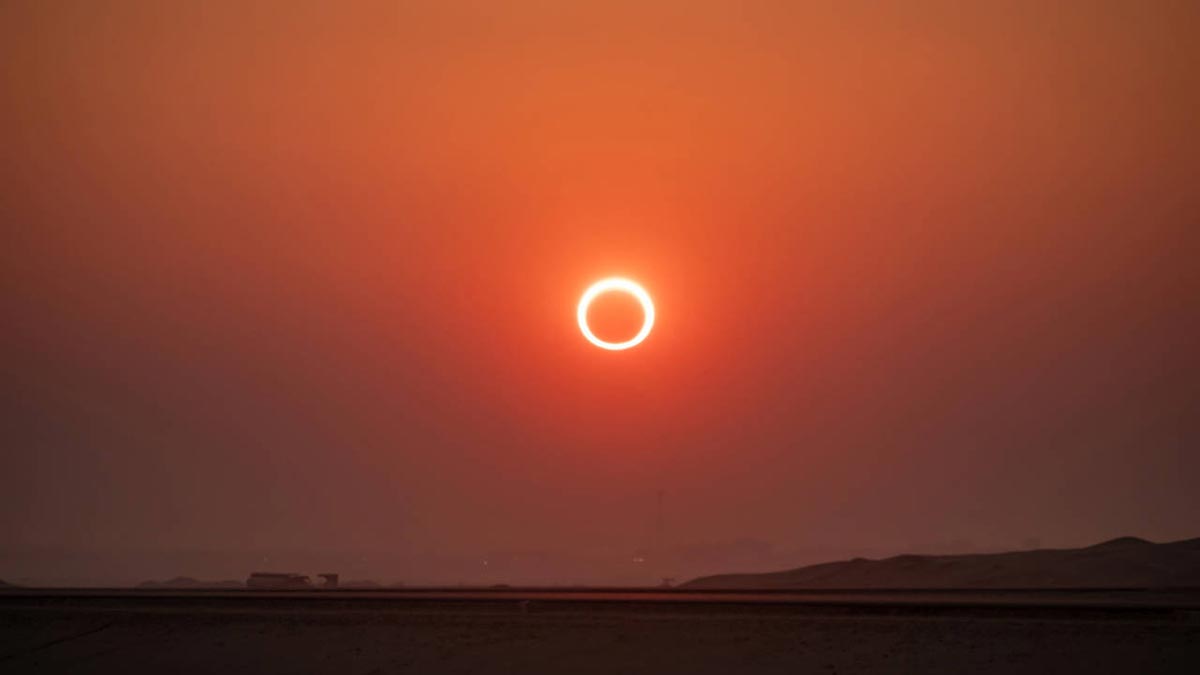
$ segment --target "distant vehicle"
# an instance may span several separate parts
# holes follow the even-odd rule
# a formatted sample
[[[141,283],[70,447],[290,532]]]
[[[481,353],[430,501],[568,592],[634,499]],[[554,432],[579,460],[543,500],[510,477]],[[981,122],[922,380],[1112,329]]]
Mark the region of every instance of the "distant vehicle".
[[[246,581],[246,587],[250,589],[273,590],[309,589],[314,587],[307,575],[293,573],[253,572]]]

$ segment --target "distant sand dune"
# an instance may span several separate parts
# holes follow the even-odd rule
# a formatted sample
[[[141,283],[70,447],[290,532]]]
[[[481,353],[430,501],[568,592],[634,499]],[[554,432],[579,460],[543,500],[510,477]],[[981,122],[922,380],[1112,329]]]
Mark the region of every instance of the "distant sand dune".
[[[728,574],[701,577],[682,585],[690,589],[848,589],[895,588],[1125,588],[1200,587],[1200,538],[1159,544],[1132,537],[1123,537],[1081,549],[1044,549],[993,554],[955,555],[903,555],[880,560],[857,559],[808,566],[785,571],[755,574]]]

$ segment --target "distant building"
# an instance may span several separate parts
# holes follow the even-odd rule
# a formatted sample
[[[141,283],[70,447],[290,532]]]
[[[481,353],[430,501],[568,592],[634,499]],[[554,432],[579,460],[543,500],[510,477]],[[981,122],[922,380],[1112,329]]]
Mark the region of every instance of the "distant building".
[[[274,590],[295,589],[309,589],[313,586],[308,576],[294,573],[253,572],[247,580],[246,587],[250,589]]]

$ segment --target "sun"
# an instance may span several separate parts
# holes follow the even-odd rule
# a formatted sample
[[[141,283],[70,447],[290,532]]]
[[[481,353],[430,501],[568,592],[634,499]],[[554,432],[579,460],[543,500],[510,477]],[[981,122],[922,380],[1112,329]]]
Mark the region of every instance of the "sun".
[[[586,339],[594,345],[606,350],[617,351],[629,349],[643,342],[651,331],[655,320],[655,309],[651,297],[641,285],[629,279],[618,277],[611,277],[595,282],[585,291],[579,302],[577,309],[577,319],[580,330]],[[610,342],[598,338],[589,327],[587,316],[590,305],[595,298],[607,292],[622,292],[630,294],[639,302],[643,311],[643,323],[637,334],[627,341],[619,342]]]

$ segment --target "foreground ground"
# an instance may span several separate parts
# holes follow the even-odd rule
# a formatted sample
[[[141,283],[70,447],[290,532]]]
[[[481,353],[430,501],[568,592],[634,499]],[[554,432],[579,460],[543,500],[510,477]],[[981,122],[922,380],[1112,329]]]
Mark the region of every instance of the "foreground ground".
[[[614,593],[508,593],[321,594],[24,592],[0,594],[0,673],[390,673],[863,673],[1200,672],[1200,615],[1195,598],[1142,595],[1096,596],[897,594],[798,596]]]

